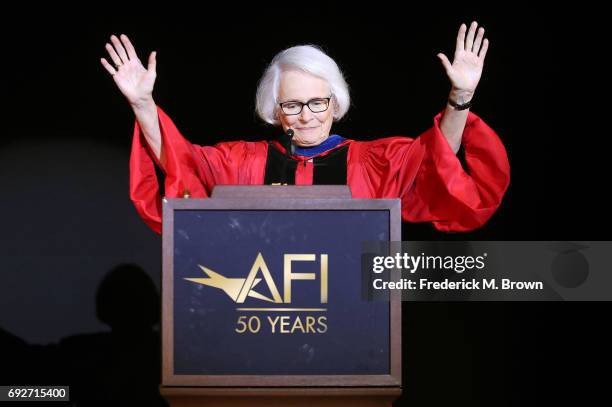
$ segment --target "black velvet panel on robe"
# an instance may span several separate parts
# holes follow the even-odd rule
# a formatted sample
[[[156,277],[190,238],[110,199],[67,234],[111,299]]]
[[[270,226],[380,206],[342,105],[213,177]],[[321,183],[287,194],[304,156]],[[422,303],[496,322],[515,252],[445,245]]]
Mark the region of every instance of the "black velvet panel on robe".
[[[347,162],[348,144],[330,152],[326,155],[313,158],[313,185],[346,185],[347,181]],[[269,144],[265,173],[264,184],[285,183],[291,185],[295,184],[295,173],[297,165],[303,165],[303,164],[288,157],[271,144]],[[283,169],[285,172],[285,178],[283,182]]]

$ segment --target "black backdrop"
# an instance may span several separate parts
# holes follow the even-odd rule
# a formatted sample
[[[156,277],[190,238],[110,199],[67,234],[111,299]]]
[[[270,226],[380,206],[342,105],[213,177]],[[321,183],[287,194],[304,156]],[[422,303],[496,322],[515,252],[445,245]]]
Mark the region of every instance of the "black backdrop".
[[[119,16],[98,16],[94,10],[77,16],[65,12],[7,15],[2,29],[5,72],[2,89],[5,105],[0,155],[1,209],[5,222],[1,238],[0,325],[8,342],[52,347],[65,336],[108,329],[96,320],[94,295],[102,277],[115,265],[124,262],[139,263],[158,286],[160,241],[138,218],[128,199],[127,166],[134,115],[99,62],[110,33],[129,35],[144,62],[152,49],[158,52],[158,75],[154,97],[193,143],[210,144],[218,141],[274,137],[278,130],[260,123],[253,112],[255,87],[263,69],[276,52],[294,44],[313,43],[322,46],[341,66],[351,87],[353,104],[347,118],[333,127],[335,133],[360,140],[396,135],[416,136],[429,127],[435,114],[443,109],[450,85],[436,54],[441,51],[451,58],[458,25],[475,19],[486,28],[491,44],[473,110],[499,133],[508,151],[512,172],[511,186],[500,209],[486,226],[474,233],[445,235],[426,225],[404,225],[403,239],[580,240],[606,239],[606,225],[597,229],[585,214],[594,209],[591,189],[579,171],[590,161],[573,142],[575,134],[560,120],[576,111],[560,108],[552,88],[558,85],[559,52],[554,48],[558,41],[554,17],[534,10],[419,12],[397,6],[371,6],[358,8],[326,3],[275,4],[240,6],[231,4],[196,13]],[[588,368],[599,353],[607,304],[532,303],[404,303],[404,403],[435,405],[450,402],[460,405],[526,405],[537,393],[544,399],[579,390],[574,375]],[[552,378],[554,387],[542,386]]]

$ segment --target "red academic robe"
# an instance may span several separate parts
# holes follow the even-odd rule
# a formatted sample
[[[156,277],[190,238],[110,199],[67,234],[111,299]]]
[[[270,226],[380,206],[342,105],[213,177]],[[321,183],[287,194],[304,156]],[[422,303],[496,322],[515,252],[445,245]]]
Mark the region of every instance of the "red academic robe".
[[[431,222],[440,231],[469,231],[481,227],[496,211],[509,184],[509,165],[505,148],[496,133],[474,113],[469,112],[462,138],[468,173],[464,170],[458,158],[449,145],[439,127],[443,112],[435,116],[433,126],[417,138],[391,137],[370,141],[345,140],[337,148],[349,145],[347,156],[347,182],[354,198],[401,198],[402,220],[412,222]],[[183,137],[167,114],[158,106],[158,114],[164,152],[161,164],[150,149],[136,121],[130,160],[130,196],[139,214],[155,232],[161,233],[161,199],[155,165],[159,166],[165,175],[165,196],[171,198],[182,197],[186,191],[193,198],[207,198],[214,186],[232,184],[263,185],[268,148],[284,149],[278,143],[237,141],[219,143],[213,146],[194,145]],[[306,165],[296,165],[295,184],[312,185],[312,163],[307,161],[312,157],[293,156],[297,160],[306,161]]]

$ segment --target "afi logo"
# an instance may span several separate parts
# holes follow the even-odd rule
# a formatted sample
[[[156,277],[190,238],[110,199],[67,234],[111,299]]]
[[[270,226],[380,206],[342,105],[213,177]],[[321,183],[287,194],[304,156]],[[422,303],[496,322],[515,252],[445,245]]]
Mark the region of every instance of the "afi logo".
[[[237,303],[244,303],[247,296],[274,303],[291,303],[292,280],[316,280],[316,273],[292,273],[292,263],[299,261],[316,261],[316,254],[284,254],[284,299],[280,294],[261,253],[258,254],[246,278],[227,278],[203,266],[198,265],[209,278],[184,278],[193,282],[218,288],[222,290]],[[328,299],[328,254],[320,254],[320,297],[321,303],[327,303]],[[260,272],[273,298],[266,297],[253,289],[263,279],[257,276]]]

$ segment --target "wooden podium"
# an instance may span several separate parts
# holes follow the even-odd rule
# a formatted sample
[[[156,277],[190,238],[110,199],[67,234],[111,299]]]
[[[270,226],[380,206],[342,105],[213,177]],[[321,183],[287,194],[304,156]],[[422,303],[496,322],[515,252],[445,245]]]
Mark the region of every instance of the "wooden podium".
[[[361,243],[365,241],[401,241],[400,201],[396,199],[352,199],[347,186],[217,186],[209,199],[163,199],[162,355],[162,376],[161,393],[172,406],[389,406],[401,393],[401,302],[399,293],[391,293],[389,301],[368,301],[364,293]]]

